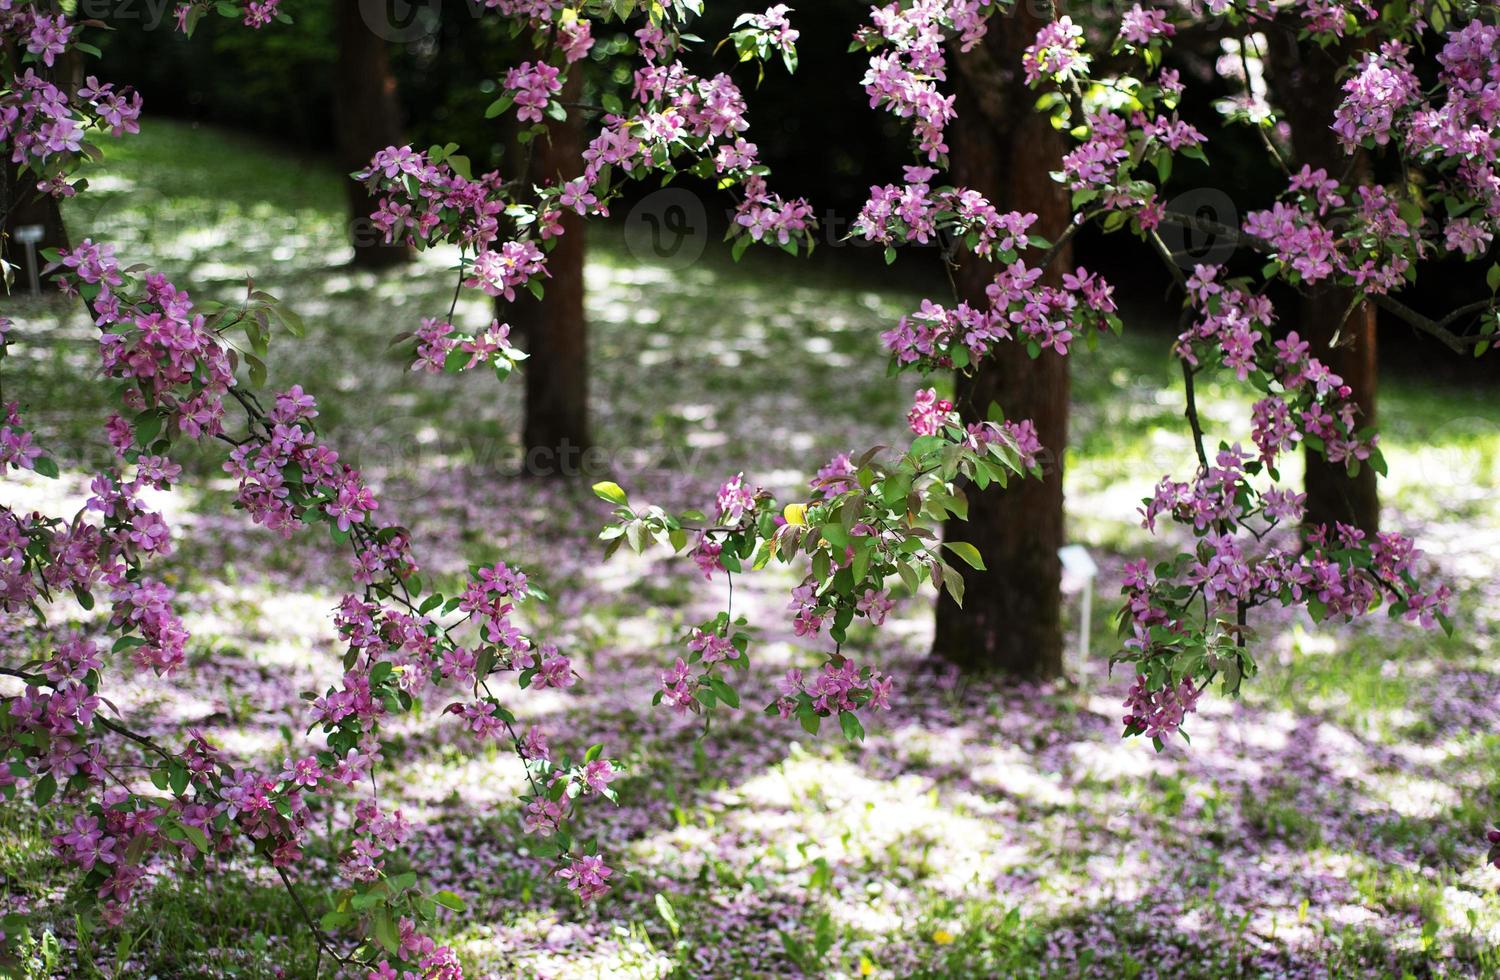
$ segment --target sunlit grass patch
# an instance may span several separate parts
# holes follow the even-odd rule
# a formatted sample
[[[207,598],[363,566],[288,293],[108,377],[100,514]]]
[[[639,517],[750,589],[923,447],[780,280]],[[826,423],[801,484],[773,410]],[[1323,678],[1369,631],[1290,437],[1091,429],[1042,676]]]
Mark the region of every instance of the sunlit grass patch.
[[[308,338],[274,340],[272,385],[301,383],[319,398],[326,435],[377,484],[389,517],[413,527],[428,582],[451,591],[471,564],[506,556],[551,598],[525,614],[539,635],[561,642],[585,676],[574,689],[516,697],[517,711],[575,750],[599,740],[627,766],[620,807],[587,817],[621,867],[618,888],[599,908],[580,909],[530,850],[511,801],[524,776],[503,746],[480,749],[432,703],[389,733],[381,786],[417,826],[416,860],[469,904],[441,928],[481,975],[1026,977],[1496,975],[1500,872],[1483,867],[1483,834],[1499,810],[1500,676],[1489,661],[1500,627],[1495,554],[1500,554],[1500,412],[1490,391],[1385,378],[1382,401],[1390,526],[1412,528],[1459,593],[1456,640],[1383,621],[1347,629],[1270,615],[1258,622],[1262,669],[1236,704],[1212,696],[1165,752],[1117,738],[1125,675],[1106,673],[1121,556],[1162,549],[1135,524],[1134,509],[1162,472],[1189,473],[1180,373],[1165,353],[1170,334],[1145,323],[1075,359],[1073,437],[1066,458],[1070,533],[1102,559],[1090,626],[1092,655],[1067,685],[1023,689],[916,669],[931,630],[926,602],[911,601],[882,635],[853,630],[849,649],[899,669],[905,690],[860,746],[808,735],[760,715],[784,669],[816,663],[818,651],[781,629],[785,575],[736,585],[735,603],[771,626],[754,644],[743,712],[706,731],[647,703],[687,624],[724,601],[722,585],[653,555],[601,563],[594,533],[604,512],[586,488],[518,476],[519,384],[417,374],[390,337],[449,307],[452,256],[439,252],[381,278],[348,268],[340,174],[225,134],[149,119],[142,136],[111,147],[87,213],[70,204],[69,222],[180,278],[195,296],[233,297],[247,272],[306,316]],[[595,433],[616,478],[679,507],[701,507],[733,472],[792,493],[833,452],[896,441],[916,380],[887,378],[878,335],[919,300],[913,288],[873,289],[772,259],[736,266],[712,255],[682,274],[636,262],[607,225],[592,240],[588,275]],[[232,750],[278,762],[307,719],[265,709],[339,671],[330,612],[346,582],[346,558],[317,533],[285,542],[235,514],[215,450],[188,460],[209,488],[176,496],[185,533],[167,566],[196,637],[179,687],[125,683],[121,709],[143,717],[200,723]],[[106,973],[123,940],[142,975],[308,975],[314,950],[289,901],[259,870],[232,869],[198,884],[170,875],[123,931],[98,930],[89,954]],[[76,478],[109,458],[97,424],[114,395],[92,378],[92,328],[73,306],[55,299],[17,304],[16,356],[5,369]],[[0,889],[35,906],[62,880],[43,828],[11,805],[0,810]],[[1213,439],[1246,440],[1249,397],[1235,385],[1205,377],[1201,387]],[[302,888],[317,915],[332,854]],[[487,323],[490,304],[466,298],[457,316]],[[45,492],[30,479],[6,482],[14,500]],[[61,911],[57,928],[73,942],[78,930]]]

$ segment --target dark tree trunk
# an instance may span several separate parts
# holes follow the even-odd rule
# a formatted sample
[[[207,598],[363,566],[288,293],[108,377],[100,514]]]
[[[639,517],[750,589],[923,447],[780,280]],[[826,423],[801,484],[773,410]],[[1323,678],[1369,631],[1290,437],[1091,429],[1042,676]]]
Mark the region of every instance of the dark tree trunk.
[[[528,472],[541,476],[581,476],[581,452],[590,445],[588,414],[587,328],[584,304],[585,231],[583,217],[565,210],[562,220],[564,233],[548,256],[544,298],[539,301],[523,291],[512,304],[497,303],[497,315],[521,338],[529,357],[522,364],[526,398],[523,436]],[[566,122],[548,121],[548,133],[530,144],[528,171],[533,183],[546,184],[578,177],[584,139],[580,114],[571,111]],[[559,99],[577,104],[582,93],[583,74],[576,65]],[[523,147],[521,159],[529,157]]]
[[[1342,93],[1336,70],[1347,60],[1335,49],[1329,51],[1297,44],[1293,37],[1272,31],[1270,84],[1290,126],[1294,155],[1293,170],[1304,164],[1325,169],[1333,179],[1360,178],[1369,164],[1363,153],[1351,158],[1338,143],[1330,127]],[[1312,354],[1327,364],[1351,388],[1351,398],[1359,409],[1358,427],[1377,425],[1377,370],[1376,307],[1367,301],[1354,306],[1354,291],[1320,283],[1306,290],[1299,307],[1300,321],[1292,325],[1310,344]],[[1375,470],[1365,465],[1352,477],[1343,463],[1332,463],[1311,449],[1305,451],[1307,504],[1306,521],[1310,524],[1348,523],[1370,532],[1378,529],[1380,507]]]
[[[347,173],[363,169],[378,150],[403,143],[395,76],[391,72],[385,40],[372,31],[361,17],[359,0],[336,0],[338,58],[335,94],[339,164]],[[349,179],[346,184],[350,209],[350,240],[354,250],[353,265],[371,269],[387,268],[410,260],[411,254],[407,245],[386,243],[383,234],[374,227],[370,218],[378,200],[360,183]]]
[[[42,251],[53,248],[68,248],[70,243],[62,217],[58,199],[37,189],[38,177],[29,170],[23,175],[16,165],[7,161],[4,165],[3,184],[0,188],[0,227],[4,230],[0,243],[0,254],[12,267],[14,278],[10,285],[10,293],[17,294],[29,292],[33,273],[41,290],[47,292],[55,276],[41,274],[47,263],[41,256]],[[79,51],[71,49],[64,53],[53,70],[41,73],[66,90],[76,91],[83,81]],[[23,229],[28,235],[39,227],[42,235],[29,250],[21,240]],[[35,256],[34,269],[31,256]]]
[[[1062,452],[1066,444],[1070,377],[1065,359],[1048,351],[1034,361],[1020,342],[998,344],[971,378],[958,377],[957,400],[966,421],[983,421],[993,400],[1010,419],[1033,418],[1043,447],[1044,479],[1016,479],[1004,490],[994,486],[982,492],[969,488],[969,521],[949,521],[944,535],[976,545],[989,570],[965,569],[965,604],[961,609],[945,592],[938,605],[933,653],[965,670],[1001,672],[1024,677],[1056,677],[1062,670],[1062,645],[1059,549],[1064,541]],[[957,55],[957,120],[951,131],[955,183],[983,192],[998,208],[1036,212],[1038,220],[1032,231],[1052,239],[1061,234],[1071,217],[1067,193],[1047,175],[1059,167],[1064,145],[1045,117],[1033,111],[1036,94],[1026,89],[1020,76],[1021,53],[1044,23],[1022,3],[1011,16],[993,18],[989,36],[973,52]],[[985,289],[997,270],[969,256],[956,272],[959,292],[969,303],[986,304]],[[1055,258],[1045,281],[1057,283],[1070,258],[1066,253]]]
[[[14,164],[5,163],[4,186],[0,190],[0,209],[3,213],[3,259],[12,266],[13,280],[10,284],[10,295],[29,293],[33,271],[40,287],[45,292],[53,277],[40,274],[46,263],[40,254],[44,249],[68,247],[69,242],[57,199],[37,190],[37,176],[29,171],[23,176]],[[37,228],[41,228],[41,237],[29,250],[19,237]],[[33,254],[36,266],[34,270],[30,258]]]

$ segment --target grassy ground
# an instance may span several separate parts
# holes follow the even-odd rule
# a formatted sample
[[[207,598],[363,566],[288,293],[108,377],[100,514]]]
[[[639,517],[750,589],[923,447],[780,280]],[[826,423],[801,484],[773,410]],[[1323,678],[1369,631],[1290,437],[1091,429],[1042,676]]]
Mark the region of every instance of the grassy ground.
[[[305,315],[308,338],[277,341],[273,384],[300,382],[319,397],[332,442],[370,471],[438,575],[496,553],[520,561],[556,599],[537,627],[583,662],[586,683],[516,705],[571,747],[602,741],[631,767],[619,811],[594,813],[593,823],[627,876],[599,907],[576,909],[530,854],[509,801],[521,778],[508,757],[480,751],[432,711],[397,730],[385,784],[420,830],[413,860],[469,904],[444,927],[476,973],[504,976],[1367,976],[1500,975],[1500,873],[1483,866],[1483,833],[1498,811],[1500,676],[1493,667],[1500,608],[1500,413],[1491,390],[1435,389],[1396,374],[1383,388],[1390,524],[1412,530],[1461,597],[1459,638],[1450,641],[1382,621],[1331,632],[1285,616],[1262,622],[1263,671],[1240,702],[1206,701],[1189,749],[1118,741],[1122,679],[1106,676],[1112,598],[1124,556],[1148,545],[1130,515],[1158,473],[1188,465],[1179,391],[1159,335],[1130,332],[1075,363],[1075,416],[1066,469],[1072,536],[1094,548],[1103,568],[1089,659],[1066,685],[1015,689],[923,669],[931,612],[911,602],[891,630],[855,642],[905,680],[900,702],[860,747],[808,736],[750,712],[706,736],[648,702],[681,627],[722,602],[721,588],[658,556],[600,564],[592,533],[605,509],[584,491],[516,476],[519,384],[412,374],[386,340],[447,306],[446,255],[379,278],[346,269],[340,177],[321,162],[288,158],[237,137],[153,121],[111,154],[67,219],[203,295],[230,295],[247,274]],[[675,507],[701,506],[721,479],[742,468],[757,482],[787,491],[833,452],[891,441],[913,382],[886,378],[876,338],[916,296],[820,276],[772,256],[733,266],[711,255],[680,273],[637,261],[607,228],[594,235],[589,275],[596,436],[619,483]],[[192,722],[243,758],[277,758],[302,719],[279,708],[337,671],[329,613],[345,570],[318,535],[286,545],[245,525],[218,485],[176,500],[174,573],[193,635],[192,670],[169,686],[123,677],[109,695],[138,727],[167,731]],[[304,977],[314,958],[290,901],[258,867],[230,866],[206,883],[163,875],[148,904],[119,931],[79,929],[42,827],[23,808],[0,808],[0,895],[51,916],[61,975]],[[12,302],[20,347],[5,376],[69,467],[63,483],[7,482],[6,503],[56,508],[106,450],[96,428],[105,397],[90,383],[91,329],[65,302]],[[771,626],[755,654],[752,686],[768,701],[774,677],[817,656],[781,626],[784,581],[771,576],[735,594]],[[1235,389],[1209,386],[1206,418],[1220,436],[1244,439],[1245,398]],[[305,894],[314,906],[334,856],[314,852]],[[469,324],[488,320],[484,304],[466,300],[459,313]]]

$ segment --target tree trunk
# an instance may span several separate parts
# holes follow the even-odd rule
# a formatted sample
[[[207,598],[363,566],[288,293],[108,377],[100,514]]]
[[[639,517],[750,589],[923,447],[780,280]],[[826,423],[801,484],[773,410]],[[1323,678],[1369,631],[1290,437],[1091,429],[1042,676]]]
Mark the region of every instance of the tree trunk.
[[[38,177],[32,170],[22,174],[18,166],[7,160],[2,174],[4,182],[0,187],[0,253],[14,278],[8,285],[11,295],[29,293],[33,274],[41,291],[47,292],[55,276],[41,274],[47,263],[41,256],[42,251],[53,248],[68,248],[70,243],[61,213],[59,199],[37,190]],[[64,52],[54,69],[41,71],[44,77],[68,91],[76,91],[83,81],[80,53],[74,48]],[[23,229],[28,237],[40,227],[40,239],[34,241],[29,250],[21,238]],[[0,296],[5,295],[4,283],[0,283]]]
[[[1272,31],[1271,36],[1269,82],[1290,126],[1295,159],[1293,170],[1304,164],[1325,169],[1332,178],[1358,180],[1369,168],[1364,153],[1349,157],[1330,128],[1341,93],[1336,69],[1346,61],[1335,49],[1328,51],[1298,44],[1290,34]],[[1377,425],[1377,370],[1376,307],[1368,301],[1354,305],[1355,293],[1349,289],[1319,283],[1307,289],[1300,304],[1301,321],[1293,326],[1310,344],[1312,354],[1328,365],[1350,387],[1350,397],[1359,409],[1358,428]],[[1352,477],[1343,463],[1331,463],[1312,449],[1305,450],[1307,507],[1305,520],[1310,524],[1347,523],[1369,532],[1378,531],[1380,507],[1375,470],[1365,465]]]
[[[371,30],[361,17],[359,0],[336,0],[338,58],[336,70],[335,101],[339,164],[347,173],[363,169],[378,150],[403,143],[395,78],[390,69],[386,42]],[[370,217],[379,202],[359,181],[346,180],[350,214],[350,240],[354,250],[353,265],[369,269],[387,268],[408,261],[412,254],[406,245],[385,242],[383,233],[375,228]]]
[[[11,267],[13,278],[9,285],[9,295],[20,295],[29,292],[33,274],[37,277],[39,288],[46,291],[53,277],[40,275],[46,264],[40,253],[47,248],[68,248],[69,242],[57,199],[38,191],[36,174],[28,170],[24,176],[14,164],[5,163],[4,186],[0,190],[0,211],[3,215],[3,258]],[[19,236],[37,229],[41,229],[41,237],[28,249]],[[31,263],[31,256],[35,256],[35,270]]]
[[[564,233],[548,256],[544,298],[539,301],[523,291],[513,304],[497,304],[497,313],[523,341],[529,357],[521,365],[525,378],[525,414],[523,433],[527,472],[535,475],[572,477],[582,475],[581,452],[591,445],[588,422],[587,328],[584,303],[585,232],[583,217],[565,209],[562,220]],[[580,114],[571,111],[566,122],[547,121],[548,133],[532,142],[528,170],[532,182],[545,184],[579,177],[584,139]],[[580,101],[583,79],[581,67],[576,65],[559,99],[568,104]]]
[[[1043,446],[1044,479],[1015,479],[1006,490],[993,486],[980,493],[969,486],[969,521],[949,520],[944,535],[976,545],[989,570],[965,569],[965,605],[961,608],[945,593],[939,601],[933,653],[968,671],[996,671],[1022,677],[1051,677],[1062,673],[1062,641],[1059,549],[1064,541],[1062,453],[1067,439],[1069,376],[1066,360],[1050,351],[1033,360],[1020,342],[999,343],[970,378],[958,377],[957,401],[966,422],[985,420],[991,401],[999,403],[1009,419],[1032,418]],[[983,192],[998,208],[1036,212],[1034,232],[1054,239],[1066,228],[1071,216],[1067,192],[1047,175],[1060,167],[1063,142],[1046,118],[1034,111],[1035,94],[1024,87],[1020,72],[1021,54],[1044,23],[1023,3],[1010,16],[993,18],[989,35],[975,51],[957,55],[957,120],[951,131],[955,183]],[[956,274],[961,297],[973,304],[988,303],[984,291],[997,270],[969,255]],[[1057,256],[1043,281],[1058,283],[1071,255]]]

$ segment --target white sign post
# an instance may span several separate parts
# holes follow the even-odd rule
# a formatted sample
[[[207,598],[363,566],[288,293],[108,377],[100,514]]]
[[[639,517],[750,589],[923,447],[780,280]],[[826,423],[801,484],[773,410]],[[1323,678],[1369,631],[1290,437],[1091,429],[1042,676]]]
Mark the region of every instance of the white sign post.
[[[1066,672],[1081,680],[1085,672],[1090,650],[1091,621],[1093,584],[1098,572],[1097,566],[1088,551],[1081,545],[1069,545],[1059,549],[1058,555],[1063,568],[1062,583],[1063,591],[1067,593],[1081,592],[1081,601],[1076,660]]]
[[[39,295],[41,291],[40,285],[37,246],[45,237],[45,225],[25,225],[17,228],[14,233],[15,240],[25,248],[28,266],[30,291],[34,295]]]

